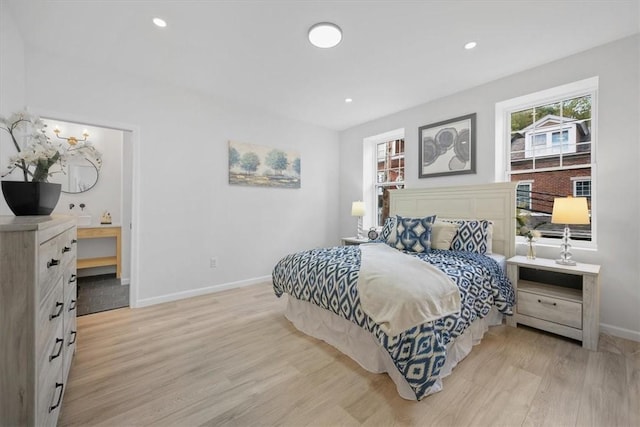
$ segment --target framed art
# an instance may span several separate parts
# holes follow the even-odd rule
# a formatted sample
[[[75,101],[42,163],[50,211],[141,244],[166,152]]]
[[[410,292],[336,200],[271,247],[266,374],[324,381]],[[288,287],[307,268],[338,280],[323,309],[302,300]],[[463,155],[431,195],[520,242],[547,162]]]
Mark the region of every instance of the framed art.
[[[267,187],[292,188],[301,188],[301,165],[299,152],[260,145],[229,141],[229,184],[233,185]]]
[[[476,113],[471,114],[419,127],[419,178],[424,178],[440,176],[476,173],[475,167],[476,131]]]

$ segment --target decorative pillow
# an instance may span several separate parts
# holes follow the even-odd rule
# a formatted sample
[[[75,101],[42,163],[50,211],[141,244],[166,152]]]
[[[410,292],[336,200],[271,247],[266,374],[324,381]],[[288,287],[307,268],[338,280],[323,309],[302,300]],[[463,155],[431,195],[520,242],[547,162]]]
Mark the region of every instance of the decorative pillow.
[[[392,217],[388,217],[385,221],[381,232],[379,238],[382,241],[393,247],[395,246],[396,241],[397,237],[396,226],[396,216]]]
[[[489,225],[487,231],[487,249],[486,254],[491,254],[493,253],[492,249],[493,231],[493,222],[489,220]]]
[[[448,222],[453,222],[459,225],[458,231],[451,244],[451,250],[457,250],[487,254],[489,249],[489,227],[491,222],[487,220],[451,220]]]
[[[431,247],[434,249],[449,250],[452,242],[457,232],[459,227],[457,223],[449,222],[439,221],[435,221],[432,227],[431,238]]]
[[[396,226],[397,240],[395,246],[396,249],[414,252],[428,252],[431,248],[431,229],[432,225],[435,221],[436,215],[422,218],[407,218],[399,216],[396,217]]]

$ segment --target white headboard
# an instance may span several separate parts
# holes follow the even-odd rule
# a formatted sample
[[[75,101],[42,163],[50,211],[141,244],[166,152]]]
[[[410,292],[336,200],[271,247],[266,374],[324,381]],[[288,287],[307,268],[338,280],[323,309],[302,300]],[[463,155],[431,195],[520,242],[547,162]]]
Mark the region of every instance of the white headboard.
[[[415,217],[421,217],[435,214],[440,218],[463,219],[485,219],[493,221],[494,227],[492,244],[493,252],[505,255],[507,259],[515,255],[516,182],[450,187],[390,190],[390,215],[397,215]]]

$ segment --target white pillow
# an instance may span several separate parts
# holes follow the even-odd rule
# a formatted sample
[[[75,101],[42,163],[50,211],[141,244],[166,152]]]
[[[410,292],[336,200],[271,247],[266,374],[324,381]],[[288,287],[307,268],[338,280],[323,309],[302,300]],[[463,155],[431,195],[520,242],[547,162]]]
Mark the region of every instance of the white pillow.
[[[449,250],[451,243],[457,232],[459,226],[454,223],[439,221],[437,220],[432,226],[431,243],[431,247],[434,249]]]

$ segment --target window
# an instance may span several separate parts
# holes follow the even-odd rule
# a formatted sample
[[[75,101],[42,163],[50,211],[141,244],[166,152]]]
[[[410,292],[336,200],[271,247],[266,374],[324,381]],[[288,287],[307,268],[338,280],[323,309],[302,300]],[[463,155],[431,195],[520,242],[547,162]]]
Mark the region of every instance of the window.
[[[578,177],[580,178],[572,178],[573,184],[573,197],[585,197],[589,199],[591,198],[591,178]]]
[[[592,192],[592,180],[595,176],[596,118],[596,102],[598,77],[581,81],[502,102],[496,104],[496,181],[518,181],[517,194],[518,207],[529,212],[529,225],[541,231],[543,238],[561,238],[564,226],[550,223],[554,197],[565,197],[569,195],[589,197],[592,221],[592,225],[571,227],[574,240],[595,241],[594,219],[595,209],[595,198]]]
[[[531,194],[532,182],[520,182],[517,187],[516,196],[516,200],[517,208],[521,209],[530,210],[532,209],[531,200]]]
[[[365,227],[381,227],[388,215],[389,207],[389,190],[404,188],[405,170],[405,152],[404,129],[400,129],[364,139],[363,156],[363,200],[365,204],[365,214],[363,221]]]
[[[404,188],[404,168],[405,164],[404,153],[404,139],[399,139],[395,140],[377,143],[376,176],[375,192],[376,196],[376,204],[375,208],[376,216],[374,226],[381,226],[388,215],[388,189],[395,189]]]

